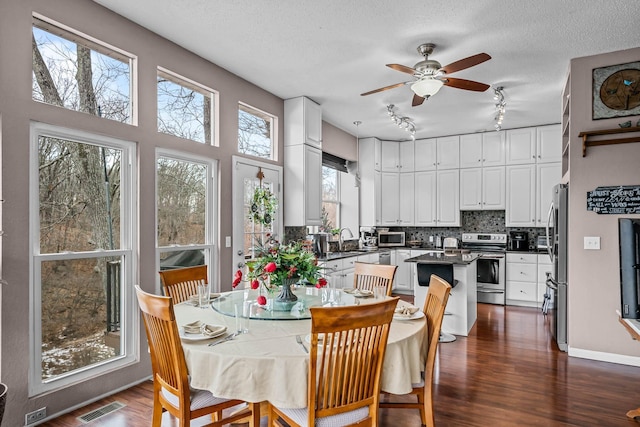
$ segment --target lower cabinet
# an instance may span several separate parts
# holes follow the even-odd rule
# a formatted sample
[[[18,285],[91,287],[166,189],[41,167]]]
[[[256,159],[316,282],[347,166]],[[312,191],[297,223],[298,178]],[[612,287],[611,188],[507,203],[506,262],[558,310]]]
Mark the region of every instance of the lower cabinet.
[[[396,249],[392,254],[392,264],[398,266],[394,279],[393,292],[408,294],[413,294],[413,284],[412,263],[406,263],[405,260],[412,257],[412,251],[407,249]]]
[[[506,301],[507,305],[512,305],[536,307],[541,307],[544,300],[544,295],[546,291],[546,272],[550,270],[552,266],[549,258],[547,254],[525,253],[507,253],[506,276]]]

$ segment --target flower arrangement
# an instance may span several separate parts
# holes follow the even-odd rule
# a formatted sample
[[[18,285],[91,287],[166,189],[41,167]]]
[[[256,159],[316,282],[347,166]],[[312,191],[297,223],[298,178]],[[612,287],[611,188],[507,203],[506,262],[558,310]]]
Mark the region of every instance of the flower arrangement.
[[[287,279],[295,279],[304,280],[320,288],[326,286],[327,282],[325,278],[320,276],[320,268],[317,264],[317,259],[314,254],[305,250],[300,243],[281,244],[270,237],[266,244],[256,246],[255,251],[255,258],[247,262],[248,271],[247,278],[250,282],[251,289],[257,289],[263,286],[268,292],[273,292],[279,289]],[[238,270],[235,274],[233,284],[234,289],[242,280],[242,271]],[[261,305],[266,305],[266,297],[261,294],[257,301]]]

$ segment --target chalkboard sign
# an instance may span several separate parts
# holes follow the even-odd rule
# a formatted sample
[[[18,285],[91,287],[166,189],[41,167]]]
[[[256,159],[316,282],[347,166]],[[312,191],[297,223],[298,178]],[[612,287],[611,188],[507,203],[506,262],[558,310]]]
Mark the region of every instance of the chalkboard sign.
[[[610,187],[598,187],[594,190],[587,193],[587,209],[595,212],[599,214],[640,214],[640,186],[612,186]]]

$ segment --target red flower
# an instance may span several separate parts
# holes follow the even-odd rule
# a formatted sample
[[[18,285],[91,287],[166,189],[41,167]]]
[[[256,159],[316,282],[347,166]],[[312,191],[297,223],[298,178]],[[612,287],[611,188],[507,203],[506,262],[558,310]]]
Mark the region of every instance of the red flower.
[[[251,283],[251,289],[258,289],[259,287],[259,281],[257,280],[253,280]]]
[[[242,272],[241,270],[237,270],[234,276],[233,284],[233,288],[237,287],[237,285],[241,282],[242,278]]]
[[[264,271],[267,273],[272,273],[276,271],[277,267],[276,263],[274,262],[270,262],[265,266]]]
[[[321,288],[326,286],[327,284],[327,282],[325,278],[321,277],[322,278],[319,278],[317,285],[316,283],[316,288]]]
[[[259,297],[258,295],[257,302],[258,304],[263,306],[266,305],[267,301],[266,297],[262,295],[260,295]]]
[[[287,276],[289,278],[293,277],[297,270],[297,267],[293,266],[291,266],[288,271]]]

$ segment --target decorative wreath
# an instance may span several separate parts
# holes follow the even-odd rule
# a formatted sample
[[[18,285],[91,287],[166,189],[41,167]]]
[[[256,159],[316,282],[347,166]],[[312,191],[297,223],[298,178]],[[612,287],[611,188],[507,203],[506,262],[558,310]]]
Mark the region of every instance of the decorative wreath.
[[[278,200],[269,189],[261,186],[256,188],[252,198],[252,202],[250,210],[250,217],[256,222],[264,225],[268,225],[272,222],[274,213],[276,212]]]

